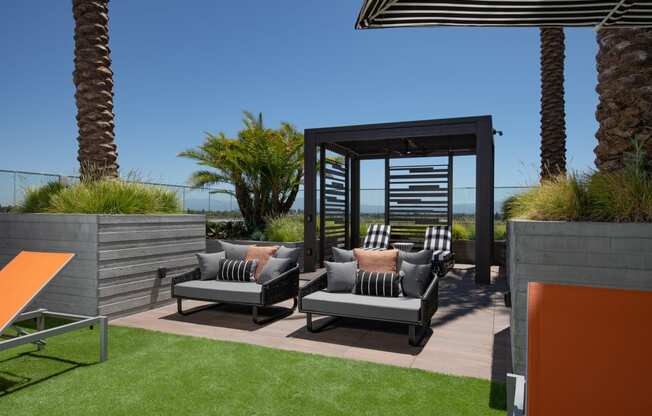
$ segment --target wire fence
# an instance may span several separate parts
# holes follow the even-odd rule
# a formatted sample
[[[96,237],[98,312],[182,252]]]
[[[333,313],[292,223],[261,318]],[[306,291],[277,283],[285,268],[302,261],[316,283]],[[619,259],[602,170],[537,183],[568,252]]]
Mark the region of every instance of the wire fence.
[[[195,187],[184,185],[138,181],[141,183],[159,186],[173,191],[177,194],[185,212],[204,213],[212,217],[233,218],[240,216],[236,200],[230,195],[218,192],[218,188],[206,187]],[[24,198],[26,190],[54,181],[65,183],[74,183],[80,179],[75,176],[69,176],[57,174],[10,170],[0,169],[0,211],[5,211],[20,204]],[[473,216],[475,212],[475,187],[456,187],[453,191],[453,210],[455,215]],[[367,215],[384,214],[384,188],[362,188],[361,193],[361,213]],[[503,186],[494,188],[495,214],[500,215],[502,211],[502,205],[504,200],[529,188],[521,186]],[[303,190],[300,190],[292,207],[292,211],[299,212],[303,211],[304,199]]]

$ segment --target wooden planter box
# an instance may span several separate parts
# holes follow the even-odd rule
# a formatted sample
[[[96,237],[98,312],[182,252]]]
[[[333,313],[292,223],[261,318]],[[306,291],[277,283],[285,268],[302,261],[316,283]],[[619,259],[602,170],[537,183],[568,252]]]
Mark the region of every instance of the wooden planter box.
[[[455,254],[455,259],[456,263],[475,264],[475,240],[452,240],[452,250]],[[505,253],[506,241],[495,241],[494,243],[492,264],[503,266],[505,265]]]
[[[517,220],[508,222],[508,273],[512,296],[511,325],[511,336],[513,367],[516,374],[524,375],[526,370],[527,312],[527,286],[529,281],[586,286],[651,291],[652,287],[652,224],[564,222],[542,222]]]
[[[83,214],[0,214],[0,266],[3,266],[22,250],[37,251],[72,252],[77,255],[38,296],[32,306],[48,308],[54,311],[87,315],[121,315],[154,307],[170,299],[170,276],[196,267],[195,253],[205,251],[205,215],[105,215]],[[167,277],[163,279],[158,278],[159,268],[167,268]]]

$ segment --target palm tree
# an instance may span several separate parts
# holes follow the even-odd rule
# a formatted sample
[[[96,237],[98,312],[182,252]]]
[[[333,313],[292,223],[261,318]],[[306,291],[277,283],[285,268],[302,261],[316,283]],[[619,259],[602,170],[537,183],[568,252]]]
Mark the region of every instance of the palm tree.
[[[596,90],[600,99],[596,113],[599,126],[596,136],[598,144],[594,151],[596,156],[595,165],[602,171],[612,171],[624,169],[624,155],[632,150],[632,139],[646,142],[648,163],[652,161],[652,28],[641,28],[639,29],[604,29],[599,31],[597,37],[599,48],[597,56],[598,82]],[[646,166],[652,166],[651,162]]]
[[[96,179],[102,177],[118,177],[117,154],[114,131],[113,94],[113,84],[109,44],[108,23],[108,0],[73,0],[73,13],[75,21],[75,53],[73,79],[76,89],[77,121],[79,133],[78,140],[79,144],[78,155],[81,176],[88,179]]]
[[[303,135],[288,123],[282,123],[278,129],[272,129],[264,126],[262,114],[257,117],[248,112],[244,112],[244,127],[235,139],[228,138],[223,132],[217,135],[207,134],[204,144],[179,153],[179,156],[195,160],[199,165],[211,168],[194,172],[189,181],[195,186],[222,184],[232,185],[227,189],[218,191],[234,196],[249,230],[253,231],[264,226],[267,219],[287,213],[295,201],[303,176]]]
[[[544,179],[566,171],[566,139],[565,116],[564,83],[565,36],[562,28],[540,28],[541,91],[541,178]]]

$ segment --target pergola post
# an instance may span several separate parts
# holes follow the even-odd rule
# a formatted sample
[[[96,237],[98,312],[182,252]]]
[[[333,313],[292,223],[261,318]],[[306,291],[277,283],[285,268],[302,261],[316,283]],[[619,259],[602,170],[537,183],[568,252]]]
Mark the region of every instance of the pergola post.
[[[358,247],[360,246],[360,238],[359,234],[360,222],[360,159],[357,157],[352,157],[350,171],[351,177],[350,194],[351,192],[350,205],[351,230],[350,237],[351,248]]]
[[[476,223],[475,272],[475,281],[479,284],[491,284],[491,266],[493,259],[493,245],[494,235],[493,231],[494,209],[494,160],[493,131],[491,118],[487,117],[478,120],[476,138],[477,142],[476,149],[476,200],[475,219]]]
[[[314,134],[306,129],[304,140],[304,168],[305,172],[304,179],[304,272],[311,272],[315,271],[316,255],[317,251],[316,242],[316,174],[315,170],[316,164],[316,146]]]

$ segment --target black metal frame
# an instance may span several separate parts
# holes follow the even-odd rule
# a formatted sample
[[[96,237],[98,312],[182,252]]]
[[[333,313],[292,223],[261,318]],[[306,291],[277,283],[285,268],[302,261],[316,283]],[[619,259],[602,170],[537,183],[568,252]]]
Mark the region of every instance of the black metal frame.
[[[350,226],[346,246],[359,247],[360,239],[358,234],[360,219],[360,160],[421,157],[448,157],[450,166],[455,156],[476,155],[476,253],[475,278],[477,283],[490,284],[490,269],[493,257],[494,179],[494,149],[492,120],[491,116],[472,117],[376,124],[312,129],[306,129],[304,136],[305,179],[304,186],[304,271],[313,272],[319,258],[327,258],[323,244],[317,245],[316,225],[317,215],[317,151],[326,148],[344,155],[348,162],[350,195],[347,206],[350,217]],[[449,171],[449,201],[452,201],[452,173]],[[449,222],[453,219],[449,212]]]
[[[288,271],[269,281],[262,284],[261,291],[261,303],[255,303],[233,302],[228,299],[206,298],[180,296],[175,293],[175,286],[180,283],[195,280],[200,280],[201,273],[199,267],[188,272],[173,277],[171,285],[172,297],[176,299],[178,313],[184,316],[206,309],[228,304],[244,305],[252,307],[252,319],[255,324],[262,325],[289,316],[293,313],[297,306],[297,300],[299,289],[299,279],[300,275],[299,266],[296,266]],[[289,299],[293,299],[293,306],[289,308],[277,307],[281,311],[266,318],[259,318],[259,308],[269,307]],[[184,311],[182,307],[182,299],[205,301],[214,303],[193,308],[194,309]]]
[[[322,273],[299,290],[299,312],[306,313],[306,326],[309,332],[318,332],[341,317],[361,319],[376,320],[384,322],[391,322],[404,324],[408,325],[409,344],[413,346],[418,346],[430,329],[431,321],[432,317],[438,308],[439,284],[440,277],[435,274],[425,294],[421,297],[420,320],[415,322],[399,320],[385,319],[376,319],[346,314],[339,314],[335,315],[321,311],[313,310],[308,310],[303,307],[302,301],[304,297],[321,290],[327,289],[327,273]],[[317,325],[313,325],[312,314],[325,315],[330,317]],[[417,336],[417,328],[422,329],[421,334]]]

